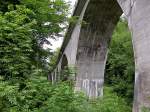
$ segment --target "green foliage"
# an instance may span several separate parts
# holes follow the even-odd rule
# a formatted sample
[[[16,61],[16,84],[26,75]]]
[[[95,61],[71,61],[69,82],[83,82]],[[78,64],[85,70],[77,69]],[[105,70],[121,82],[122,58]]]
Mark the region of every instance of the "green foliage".
[[[143,107],[142,110],[142,112],[150,112],[150,108]]]
[[[109,49],[107,65],[106,66],[106,72],[105,76],[106,84],[113,86],[113,91],[114,91],[120,96],[124,97],[129,104],[131,104],[133,100],[134,76],[134,59],[132,46],[131,35],[127,25],[126,21],[120,20],[120,21],[117,26],[115,31],[114,32],[112,41]]]
[[[76,71],[75,67],[71,66],[66,66],[66,68],[65,66],[63,70],[61,70],[60,75],[60,80],[64,81],[71,80],[69,81],[74,81],[76,76],[74,75],[76,75]]]
[[[33,42],[33,49],[34,51],[32,55],[34,62],[38,67],[45,69],[45,71],[49,71],[48,70],[47,66],[45,66],[47,62],[45,60],[48,58],[49,54],[49,50],[47,51],[43,49],[43,44],[50,44],[50,42],[46,39],[51,38],[57,38],[61,36],[60,33],[60,32],[64,31],[64,30],[67,26],[66,22],[68,21],[68,16],[67,18],[68,12],[68,6],[64,0],[22,0],[21,3],[22,4],[26,6],[28,8],[32,10],[36,14],[32,16],[30,16],[31,19],[35,19],[37,22],[37,23],[34,27],[35,30],[33,34],[34,34],[35,39]]]
[[[33,51],[32,46],[32,32],[33,28],[32,27],[36,24],[36,20],[32,20],[27,16],[35,14],[31,11],[33,10],[28,9],[23,6],[17,6],[17,9],[13,11],[8,12],[4,14],[0,14],[0,56],[0,74],[5,76],[5,78],[14,77],[24,77],[28,76],[29,73],[30,75],[31,65],[31,60],[30,58]]]
[[[115,94],[112,94],[112,90],[109,88],[105,88],[105,96],[96,100],[90,100],[88,101],[84,94],[80,93],[75,93],[72,84],[69,82],[64,82],[58,83],[55,85],[50,85],[52,84],[46,80],[48,79],[40,75],[35,77],[31,77],[30,79],[26,80],[26,86],[23,90],[19,91],[19,84],[12,85],[10,82],[3,81],[3,79],[1,76],[0,85],[0,111],[3,112],[129,112],[132,110],[127,105],[123,99]]]
[[[0,74],[5,76],[7,80],[8,79],[14,77],[25,79],[35,68],[40,68],[47,73],[48,71],[48,64],[46,60],[49,55],[50,55],[49,50],[44,50],[43,48],[43,44],[45,43],[50,44],[47,39],[49,36],[49,38],[53,38],[59,35],[60,32],[63,31],[68,17],[67,18],[68,10],[68,5],[62,0],[48,1],[50,0],[23,0],[19,1],[5,0],[7,1],[1,0],[2,4],[6,4],[6,6],[5,7],[1,6],[1,11],[4,13],[0,13],[0,25],[1,23],[0,30]],[[62,23],[63,25],[64,27],[62,27]]]
[[[6,13],[5,12],[9,11],[9,7],[8,7],[11,3],[13,7],[11,8],[15,9],[16,7],[14,6],[20,3],[20,0],[0,0],[0,12]]]
[[[51,85],[51,83],[47,81],[47,80],[45,77],[41,76],[32,78],[30,80],[26,80],[26,87],[21,91],[19,91],[19,84],[17,84],[13,85],[8,82],[4,82],[2,78],[1,77],[0,88],[0,111],[3,112],[61,112],[59,111],[65,112],[69,112],[73,111],[74,112],[78,112],[77,109],[79,109],[75,106],[80,106],[79,104],[81,103],[84,98],[83,97],[81,94],[75,94],[73,89],[69,82],[66,82],[60,83],[56,85]]]
[[[94,104],[95,111],[92,112],[130,112],[132,111],[131,107],[128,106],[124,99],[118,96],[116,95],[118,94],[114,94],[112,88],[108,87],[105,87],[104,92],[104,97],[100,98],[95,102],[94,102],[93,106]]]
[[[52,53],[52,55],[50,55],[49,60],[50,61],[49,64],[49,71],[53,71],[55,69],[57,62],[58,56],[60,51],[59,47],[57,50]]]
[[[60,27],[60,24],[65,24],[65,22],[66,22],[68,18],[67,19],[68,10],[68,6],[65,2],[64,0],[23,0],[20,2],[28,8],[34,11],[35,15],[31,18],[33,18],[37,20],[37,26],[35,26],[37,31],[38,32],[36,32],[38,37],[41,38],[47,37],[50,36],[54,36],[59,35],[57,34],[64,30],[63,27]]]

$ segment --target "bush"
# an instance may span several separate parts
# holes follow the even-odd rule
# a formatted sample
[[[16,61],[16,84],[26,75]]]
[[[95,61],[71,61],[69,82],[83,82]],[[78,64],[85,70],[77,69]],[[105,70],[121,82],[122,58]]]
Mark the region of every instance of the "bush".
[[[112,89],[111,89],[107,87],[105,90],[105,95],[103,98],[99,98],[95,100],[88,100],[88,98],[82,93],[75,93],[71,82],[61,82],[54,85],[51,85],[51,83],[47,81],[48,80],[44,77],[39,75],[40,76],[33,77],[30,79],[26,80],[25,84],[26,84],[24,88],[21,90],[19,90],[19,85],[20,83],[13,85],[12,86],[11,82],[6,81],[4,82],[2,77],[1,76],[0,83],[0,111],[3,112],[130,112],[131,108],[127,106],[127,105],[123,99],[115,94],[112,94]]]
[[[113,92],[112,88],[108,87],[107,86],[104,90],[104,97],[100,98],[95,102],[94,106],[95,110],[94,112],[132,112],[131,107],[128,106],[124,99],[118,96],[116,95],[118,94],[113,94]]]

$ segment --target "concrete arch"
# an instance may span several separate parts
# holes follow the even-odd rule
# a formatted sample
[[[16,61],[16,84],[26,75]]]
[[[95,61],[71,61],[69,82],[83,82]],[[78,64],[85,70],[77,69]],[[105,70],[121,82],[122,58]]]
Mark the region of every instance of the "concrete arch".
[[[146,45],[149,49],[150,39],[150,33],[148,28],[150,28],[149,19],[150,21],[150,1],[148,0],[140,1],[142,0],[118,0],[118,2],[114,0],[90,0],[90,1],[87,7],[84,15],[83,20],[87,22],[87,25],[81,27],[80,35],[78,44],[77,59],[78,74],[77,75],[77,83],[76,85],[79,90],[84,90],[89,97],[95,97],[98,95],[102,95],[102,91],[104,75],[105,64],[107,57],[107,48],[111,39],[112,33],[117,23],[122,12],[127,16],[129,27],[132,33],[132,36],[135,59],[136,72],[135,77],[135,84],[134,101],[134,105],[133,112],[141,112],[142,107],[150,107],[150,73],[148,68],[150,68],[150,51],[146,49]]]
[[[141,112],[142,107],[150,107],[150,71],[149,73],[150,65],[150,8],[150,0],[78,0],[78,3],[74,13],[75,16],[79,16],[79,22],[74,26],[70,25],[69,29],[61,50],[59,59],[61,59],[61,55],[65,53],[70,58],[70,63],[76,65],[78,70],[77,73],[77,77],[76,90],[83,90],[91,97],[96,97],[102,94],[102,90],[104,74],[105,65],[107,57],[107,48],[111,39],[112,33],[117,23],[122,12],[127,16],[129,27],[132,33],[133,46],[134,50],[135,60],[136,71],[135,76],[135,84],[134,105],[133,112]],[[80,21],[83,20],[88,23],[84,26],[81,27]]]

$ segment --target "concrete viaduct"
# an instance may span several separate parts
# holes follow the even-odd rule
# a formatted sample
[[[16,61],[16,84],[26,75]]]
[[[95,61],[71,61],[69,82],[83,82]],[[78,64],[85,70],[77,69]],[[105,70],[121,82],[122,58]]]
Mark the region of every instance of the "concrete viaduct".
[[[79,17],[78,21],[76,25],[70,25],[62,46],[59,56],[57,65],[53,72],[48,76],[54,81],[56,80],[61,70],[64,69],[64,66],[77,66],[76,82],[75,89],[84,91],[89,97],[95,97],[103,95],[103,89],[104,75],[105,65],[107,57],[107,49],[110,42],[113,31],[122,13],[126,15],[129,27],[132,34],[132,39],[134,52],[135,62],[135,78],[134,97],[133,112],[141,112],[141,107],[146,107],[150,108],[150,0],[79,0],[74,11],[73,16],[77,16]],[[85,25],[81,25],[81,21],[85,20],[87,24]]]

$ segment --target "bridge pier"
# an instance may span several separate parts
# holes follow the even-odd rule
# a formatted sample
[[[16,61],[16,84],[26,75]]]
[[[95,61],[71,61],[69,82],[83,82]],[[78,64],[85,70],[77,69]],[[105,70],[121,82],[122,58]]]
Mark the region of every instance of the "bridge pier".
[[[103,91],[104,75],[105,67],[107,56],[107,49],[109,45],[113,31],[119,19],[122,12],[121,11],[119,6],[117,2],[112,0],[101,1],[97,0],[90,0],[89,4],[85,12],[83,20],[88,24],[82,26],[81,29],[80,36],[78,42],[78,47],[76,61],[77,71],[76,90],[84,91],[88,97],[92,98],[96,98],[99,96],[103,96]],[[110,11],[111,7],[115,7]],[[103,13],[98,11],[103,10]]]
[[[150,0],[118,0],[118,2],[122,8],[123,10],[123,11],[127,17],[130,30],[131,30],[133,43],[134,52],[135,62],[135,84],[134,99],[133,112],[142,112],[142,109],[146,107],[150,109]]]
[[[76,88],[80,89],[78,90],[82,90],[91,98],[95,98],[98,96],[102,96],[103,94],[103,88],[104,76],[105,62],[106,64],[107,50],[108,43],[107,39],[103,39],[105,38],[104,35],[102,36],[95,32],[94,34],[89,28],[87,29],[82,29],[81,31],[79,45],[78,44],[77,61],[76,65],[77,67],[77,75]]]
[[[133,42],[135,57],[135,63],[136,69],[135,83],[135,92],[134,96],[135,96],[133,112],[141,112],[141,108],[146,107],[150,109],[150,0],[134,0],[131,13],[128,19],[129,21],[129,26],[130,26],[133,37]]]

